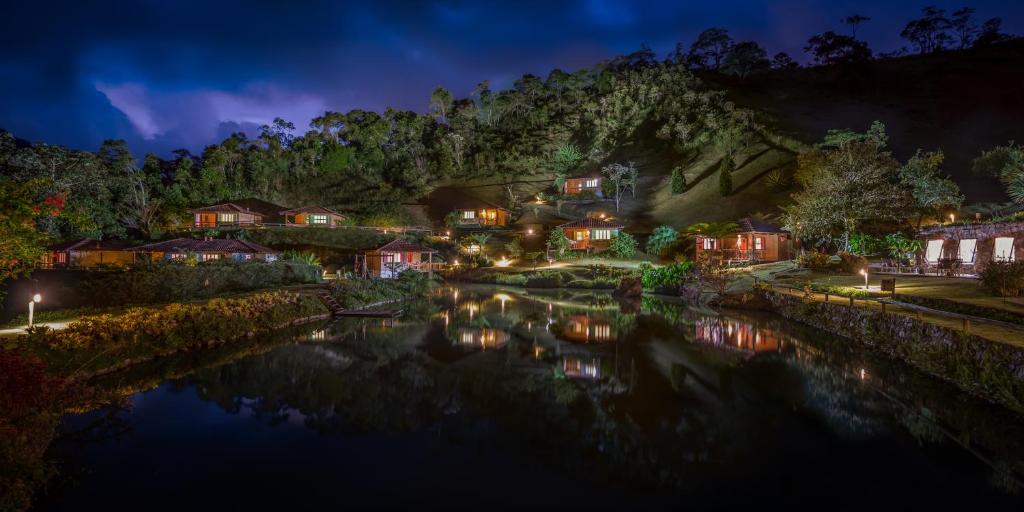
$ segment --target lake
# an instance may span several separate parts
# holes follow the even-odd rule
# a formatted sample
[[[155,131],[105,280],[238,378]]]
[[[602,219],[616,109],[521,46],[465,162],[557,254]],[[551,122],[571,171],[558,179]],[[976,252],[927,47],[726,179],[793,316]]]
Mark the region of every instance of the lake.
[[[298,509],[386,507],[433,509],[583,508],[596,509],[783,509],[874,510],[970,507],[974,510],[1024,510],[1019,488],[1024,466],[1024,423],[1016,414],[968,396],[905,365],[880,358],[847,341],[772,315],[690,309],[661,298],[620,301],[601,291],[543,291],[467,286],[442,288],[409,304],[400,319],[346,319],[256,341],[162,360],[97,382],[125,397],[105,407],[64,417],[49,454],[61,471],[36,507],[43,510]]]

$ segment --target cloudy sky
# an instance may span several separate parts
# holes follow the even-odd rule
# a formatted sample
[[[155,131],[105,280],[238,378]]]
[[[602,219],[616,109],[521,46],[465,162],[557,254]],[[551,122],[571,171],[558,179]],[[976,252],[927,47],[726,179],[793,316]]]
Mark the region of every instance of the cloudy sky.
[[[698,1],[610,0],[428,1],[198,0],[71,1],[65,3],[38,0],[5,5],[6,24],[0,32],[0,127],[26,139],[94,150],[105,138],[124,138],[137,153],[152,151],[165,155],[181,146],[195,151],[240,129],[250,132],[279,115],[304,130],[311,118],[326,110],[402,108],[425,111],[430,91],[439,84],[464,97],[481,79],[503,88],[525,72],[545,76],[551,68],[577,69],[648,44],[662,56],[679,41],[690,42],[704,27],[726,26],[736,39],[756,39],[772,53],[782,50],[799,57],[807,37],[826,30],[845,31],[838,19],[853,12],[872,17],[858,32],[878,52],[905,46],[898,33],[926,2],[955,11],[964,2],[880,0],[706,0]],[[1006,32],[1024,34],[1024,2],[982,0],[967,4],[977,9],[979,18],[1002,16]]]

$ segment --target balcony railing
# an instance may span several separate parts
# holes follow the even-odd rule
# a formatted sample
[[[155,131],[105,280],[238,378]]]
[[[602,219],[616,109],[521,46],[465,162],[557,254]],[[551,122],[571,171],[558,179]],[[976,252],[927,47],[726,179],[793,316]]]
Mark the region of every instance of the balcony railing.
[[[262,222],[252,221],[194,221],[194,227],[205,228],[229,227],[250,226],[257,226],[262,225]]]

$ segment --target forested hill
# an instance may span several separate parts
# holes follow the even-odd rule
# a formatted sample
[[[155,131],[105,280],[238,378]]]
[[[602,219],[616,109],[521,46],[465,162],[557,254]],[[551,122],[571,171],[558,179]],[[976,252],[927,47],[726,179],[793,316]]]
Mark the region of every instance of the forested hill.
[[[943,169],[955,176],[971,201],[1004,200],[996,182],[970,175],[968,162],[983,150],[1021,136],[1021,43],[1017,41],[980,49],[804,69],[765,70],[728,77],[710,71],[692,72],[693,63],[676,55],[662,60],[646,49],[575,72],[551,71],[545,78],[526,74],[506,90],[494,90],[484,81],[466,98],[456,98],[440,87],[432,93],[427,114],[405,111],[326,113],[304,128],[279,119],[254,138],[239,133],[196,154],[182,149],[171,158],[132,155],[124,142],[110,141],[94,152],[73,151],[43,143],[25,145],[9,134],[0,134],[0,173],[18,180],[41,179],[42,194],[66,197],[65,214],[44,226],[55,239],[88,236],[153,238],[186,219],[188,207],[253,196],[287,206],[318,205],[338,209],[364,222],[402,222],[400,204],[422,200],[438,185],[478,185],[468,190],[514,209],[556,177],[592,171],[613,163],[635,163],[640,173],[639,187],[624,204],[624,215],[641,228],[661,223],[681,227],[699,221],[731,219],[754,212],[773,213],[790,198],[796,154],[808,143],[819,141],[828,129],[848,128],[861,131],[876,119],[888,125],[891,145],[903,160],[918,148],[945,150],[948,160]],[[734,162],[729,193],[721,194],[720,169],[726,160]],[[669,178],[675,168],[685,181],[684,192],[672,192]]]
[[[995,178],[980,176],[971,172],[971,161],[983,150],[1013,140],[1024,141],[1024,39],[1015,39],[1002,44],[972,49],[867,61],[852,68],[819,67],[782,70],[755,75],[743,80],[721,75],[704,76],[708,81],[728,91],[728,97],[738,105],[759,112],[774,130],[807,143],[818,142],[827,130],[838,128],[862,129],[877,119],[885,124],[890,137],[889,145],[898,159],[906,160],[919,148],[928,151],[941,149],[947,158],[943,168],[958,183],[970,202],[1006,201]]]

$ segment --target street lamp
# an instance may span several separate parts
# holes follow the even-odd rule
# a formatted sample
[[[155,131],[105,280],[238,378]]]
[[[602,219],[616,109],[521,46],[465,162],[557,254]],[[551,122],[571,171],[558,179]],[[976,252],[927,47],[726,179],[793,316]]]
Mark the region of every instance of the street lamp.
[[[42,298],[40,294],[36,292],[32,298],[28,305],[28,327],[31,328],[33,324],[34,308],[34,304],[41,302]]]
[[[949,216],[951,224],[955,222],[955,214],[952,214],[952,212]]]
[[[864,283],[865,281],[864,288],[866,290],[868,290],[868,272],[866,269],[862,269],[860,272],[864,277]]]

